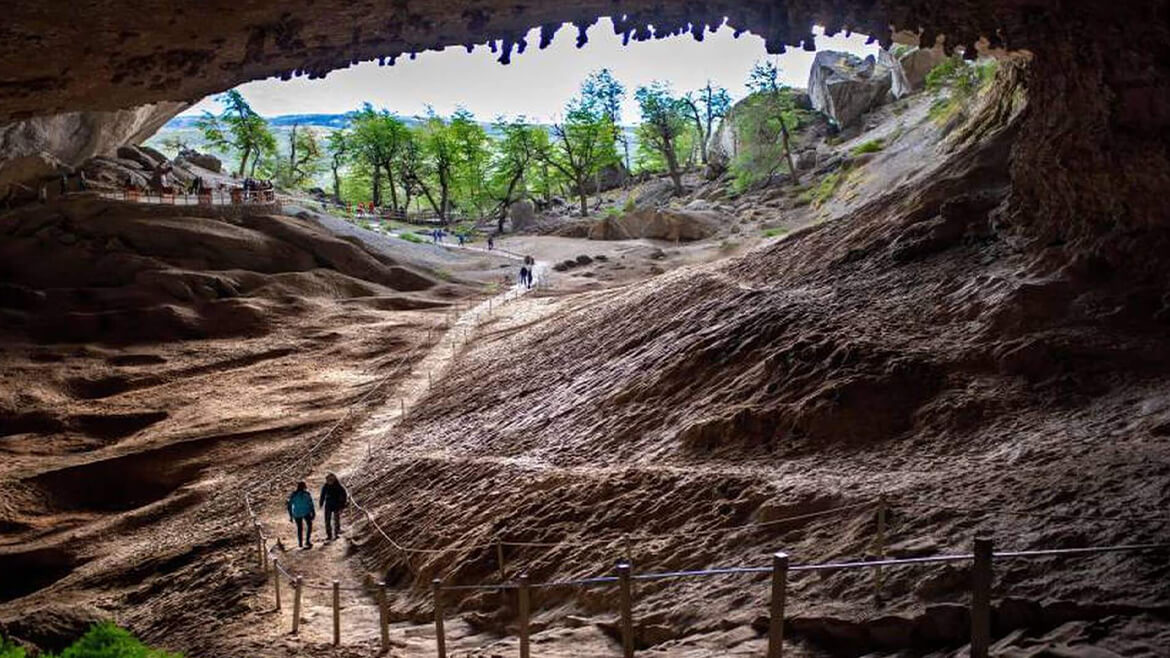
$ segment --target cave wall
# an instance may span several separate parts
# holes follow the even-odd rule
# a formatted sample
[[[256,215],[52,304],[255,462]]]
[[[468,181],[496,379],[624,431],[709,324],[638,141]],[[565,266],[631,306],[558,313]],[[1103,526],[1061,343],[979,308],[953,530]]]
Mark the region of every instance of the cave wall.
[[[892,29],[921,32],[921,43],[932,44],[943,34],[948,45],[973,46],[983,36],[989,47],[1031,51],[1035,60],[1028,74],[1029,114],[1013,163],[1015,223],[1028,243],[1039,246],[1072,243],[1115,264],[1141,261],[1143,271],[1158,271],[1160,258],[1149,249],[1145,233],[1164,231],[1169,223],[1162,195],[1170,172],[1167,161],[1170,0],[1116,3],[1083,0],[712,0],[708,2],[645,0],[454,0],[442,3],[413,0],[318,0],[299,2],[220,0],[176,4],[166,0],[145,0],[131,4],[97,0],[46,0],[7,7],[0,33],[0,123],[35,115],[83,110],[112,110],[161,101],[192,101],[247,81],[273,75],[321,77],[331,70],[378,57],[393,62],[398,55],[451,45],[491,44],[502,60],[548,41],[561,22],[575,22],[581,44],[597,16],[614,16],[616,29],[631,39],[645,39],[690,32],[697,39],[726,16],[733,28],[763,35],[772,53],[791,45],[812,49],[811,25],[824,24],[829,34],[847,28],[889,41]],[[523,41],[527,29],[543,25],[538,45]],[[1136,259],[1126,250],[1145,248],[1147,255]]]

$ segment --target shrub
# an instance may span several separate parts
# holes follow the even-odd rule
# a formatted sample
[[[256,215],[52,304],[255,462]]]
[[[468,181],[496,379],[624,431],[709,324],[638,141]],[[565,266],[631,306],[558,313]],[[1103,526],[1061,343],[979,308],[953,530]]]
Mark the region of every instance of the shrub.
[[[627,213],[632,212],[636,209],[636,205],[635,200],[632,194],[627,197],[623,206],[623,211]]]
[[[0,640],[0,658],[26,658],[26,653],[24,649],[13,644],[5,638],[4,640]]]
[[[856,156],[868,153],[874,153],[879,152],[884,149],[885,145],[884,140],[880,139],[872,139],[861,144],[855,147],[851,150],[851,153]]]
[[[95,624],[79,639],[55,658],[182,658],[181,654],[172,653],[146,646],[128,631],[108,622]],[[23,656],[23,650],[21,653],[12,655],[16,658]],[[51,654],[43,658],[54,658]],[[0,655],[8,658],[7,654]]]
[[[800,195],[799,201],[807,204],[811,204],[813,208],[819,208],[833,196],[845,178],[843,174],[844,168],[824,176],[816,186],[810,188]]]
[[[616,219],[622,215],[622,211],[617,208],[618,207],[610,207],[606,208],[603,214],[606,219]]]
[[[779,228],[773,228],[764,231],[763,233],[764,237],[770,238],[775,237],[786,235],[789,233],[789,229]]]
[[[399,234],[399,237],[404,240],[412,243],[421,244],[425,243],[424,239],[418,235],[414,233],[408,232]]]

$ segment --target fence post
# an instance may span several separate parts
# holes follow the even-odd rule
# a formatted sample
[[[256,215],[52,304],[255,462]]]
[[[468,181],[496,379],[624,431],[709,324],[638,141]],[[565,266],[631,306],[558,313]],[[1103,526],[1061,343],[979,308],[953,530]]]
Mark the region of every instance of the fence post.
[[[294,583],[294,601],[292,627],[292,633],[297,634],[299,630],[301,611],[303,587],[303,581],[301,576],[296,576]]]
[[[992,564],[992,540],[988,538],[976,538],[974,542],[974,560],[972,576],[971,623],[971,658],[988,658],[990,645],[991,599],[991,588],[993,575]]]
[[[887,511],[887,503],[884,493],[879,498],[876,516],[876,535],[875,540],[877,559],[881,562],[885,557],[885,542]],[[880,604],[881,600],[881,590],[883,582],[883,577],[882,566],[877,566],[874,571],[874,593],[875,603]]]
[[[623,651],[623,658],[634,658],[634,644],[632,614],[631,587],[631,569],[630,564],[622,562],[616,566],[619,583],[620,609],[620,617]]]
[[[280,579],[281,573],[279,566],[279,560],[274,558],[273,563],[274,589],[275,601],[275,609],[279,612],[281,609]]]
[[[376,583],[378,588],[377,597],[379,608],[379,615],[381,646],[383,650],[389,650],[389,636],[388,629],[389,617],[385,582]]]
[[[441,596],[441,581],[438,577],[432,580],[432,587],[435,625],[436,632],[437,652],[439,658],[446,658],[444,625],[443,622],[443,610]]]
[[[520,635],[519,640],[520,654],[520,658],[530,658],[529,636],[530,628],[530,593],[529,578],[527,574],[521,574],[519,577],[519,627]]]
[[[335,580],[332,583],[333,622],[333,646],[340,646],[340,596],[339,581]]]
[[[779,552],[773,555],[769,632],[768,658],[782,658],[783,652],[784,626],[784,619],[786,603],[786,594],[789,559],[787,553]]]

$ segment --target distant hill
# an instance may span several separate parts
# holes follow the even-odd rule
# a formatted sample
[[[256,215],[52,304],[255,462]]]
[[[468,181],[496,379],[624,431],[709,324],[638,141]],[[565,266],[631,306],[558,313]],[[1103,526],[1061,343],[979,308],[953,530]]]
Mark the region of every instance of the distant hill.
[[[332,129],[343,129],[349,125],[349,114],[290,114],[266,117],[269,124],[274,127],[289,127],[297,125],[313,126]],[[179,130],[195,128],[195,122],[201,117],[192,115],[174,117],[164,125],[163,129]]]

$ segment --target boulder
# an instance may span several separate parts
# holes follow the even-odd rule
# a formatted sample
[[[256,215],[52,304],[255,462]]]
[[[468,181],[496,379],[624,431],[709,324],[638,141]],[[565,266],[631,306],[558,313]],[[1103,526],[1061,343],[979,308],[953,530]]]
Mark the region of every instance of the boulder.
[[[116,154],[118,158],[137,162],[143,169],[152,170],[168,160],[160,155],[157,159],[136,146],[130,145],[117,147]]]
[[[535,203],[529,199],[519,199],[511,204],[508,209],[508,217],[511,221],[512,231],[518,231],[525,230],[535,222]]]
[[[215,156],[208,154],[204,154],[193,150],[183,149],[179,154],[177,160],[181,159],[191,164],[215,173],[222,173],[223,166],[221,160]]]
[[[585,184],[585,190],[587,194],[596,194],[601,191],[607,191],[621,187],[629,177],[627,170],[623,164],[619,163],[605,166],[600,170],[596,176],[589,179]]]
[[[89,182],[99,187],[122,188],[128,181],[138,188],[148,187],[149,179],[146,173],[137,167],[130,168],[120,161],[112,158],[102,157],[97,157],[90,160],[83,165],[83,169]]]
[[[715,235],[720,227],[727,222],[727,217],[715,212],[667,209],[663,208],[637,210],[619,217],[608,217],[597,222],[591,228],[588,237],[594,240],[653,239],[675,241],[691,241],[703,239]]]
[[[830,51],[818,52],[811,68],[808,87],[808,92],[813,108],[829,117],[838,127],[845,128],[854,125],[867,112],[893,98],[899,97],[907,92],[908,85],[897,61],[891,57],[887,51],[882,50],[879,58],[869,56],[863,60],[849,53]]]
[[[674,196],[674,187],[672,181],[666,178],[662,178],[644,183],[635,191],[633,197],[635,210],[652,209],[664,205]]]
[[[931,49],[917,48],[902,56],[899,61],[911,91],[921,90],[925,85],[926,76],[930,71],[944,60],[946,56],[941,47],[929,48]]]

